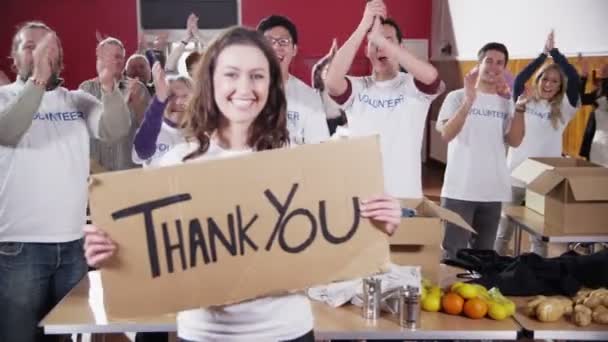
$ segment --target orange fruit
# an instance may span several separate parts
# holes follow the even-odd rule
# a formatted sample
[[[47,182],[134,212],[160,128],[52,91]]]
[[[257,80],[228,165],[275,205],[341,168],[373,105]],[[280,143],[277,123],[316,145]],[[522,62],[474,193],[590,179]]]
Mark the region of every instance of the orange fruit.
[[[442,297],[442,307],[444,312],[450,314],[454,315],[458,315],[462,312],[464,304],[464,299],[459,295],[451,291]]]
[[[483,300],[479,298],[473,298],[466,301],[464,305],[464,314],[468,317],[474,319],[479,319],[485,317],[488,311],[488,307],[487,303]]]

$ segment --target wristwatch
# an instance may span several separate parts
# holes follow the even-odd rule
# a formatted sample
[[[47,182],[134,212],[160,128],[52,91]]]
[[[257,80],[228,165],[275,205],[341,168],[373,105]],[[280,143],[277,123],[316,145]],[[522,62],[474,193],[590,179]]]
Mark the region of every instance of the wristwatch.
[[[401,208],[401,217],[406,218],[408,218],[416,216],[417,213],[415,209],[407,208]]]

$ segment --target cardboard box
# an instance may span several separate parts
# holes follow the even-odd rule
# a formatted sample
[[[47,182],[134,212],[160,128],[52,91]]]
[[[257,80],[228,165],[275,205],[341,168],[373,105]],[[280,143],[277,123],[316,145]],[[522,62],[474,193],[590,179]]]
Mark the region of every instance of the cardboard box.
[[[546,227],[543,235],[586,234],[608,234],[608,169],[583,160],[570,158],[529,158],[512,172],[513,177],[526,183],[526,207],[544,216]]]
[[[366,137],[249,154],[244,156],[155,169],[133,170],[94,175],[90,191],[92,222],[104,230],[118,245],[117,255],[101,270],[106,310],[111,317],[128,318],[178,312],[184,310],[238,302],[249,299],[303,289],[336,281],[362,277],[387,270],[389,259],[388,236],[359,214],[359,200],[383,193],[383,183],[379,142],[377,137]]]
[[[428,279],[434,283],[438,283],[441,278],[440,271],[440,263],[442,259],[443,253],[441,246],[441,241],[438,243],[427,245],[414,244],[395,245],[391,244],[390,249],[390,254],[391,262],[399,265],[410,266],[421,266],[421,273],[424,278]]]
[[[435,282],[439,280],[439,267],[442,256],[441,244],[443,240],[444,231],[442,221],[445,220],[455,224],[473,233],[472,227],[457,214],[436,204],[428,199],[419,199],[415,200],[402,200],[402,206],[417,210],[417,216],[403,220],[400,226],[389,240],[391,247],[391,259],[394,263],[404,265],[418,265],[422,266],[422,272],[423,276]]]

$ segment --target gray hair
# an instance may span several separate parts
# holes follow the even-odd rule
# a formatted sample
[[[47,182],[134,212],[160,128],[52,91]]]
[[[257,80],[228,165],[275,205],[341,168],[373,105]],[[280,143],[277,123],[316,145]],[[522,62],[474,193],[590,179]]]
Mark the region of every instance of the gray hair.
[[[119,39],[112,37],[107,37],[99,42],[97,46],[97,52],[102,47],[106,45],[113,45],[118,46],[122,51],[124,56],[127,53],[123,44]]]
[[[176,81],[180,81],[184,83],[191,91],[194,87],[194,83],[192,79],[185,75],[177,74],[175,75],[167,75],[166,80],[170,83]]]

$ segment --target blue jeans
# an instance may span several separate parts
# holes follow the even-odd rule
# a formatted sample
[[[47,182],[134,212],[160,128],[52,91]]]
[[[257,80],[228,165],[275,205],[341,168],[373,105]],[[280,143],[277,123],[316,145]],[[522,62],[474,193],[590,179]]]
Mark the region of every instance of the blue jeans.
[[[62,243],[38,243],[0,242],[0,341],[23,342],[46,341],[54,341],[58,337],[48,336],[43,336],[42,329],[37,327],[40,321],[83,277],[87,271],[87,266],[83,250],[83,239]]]

